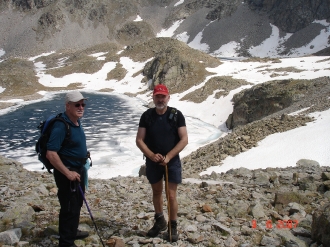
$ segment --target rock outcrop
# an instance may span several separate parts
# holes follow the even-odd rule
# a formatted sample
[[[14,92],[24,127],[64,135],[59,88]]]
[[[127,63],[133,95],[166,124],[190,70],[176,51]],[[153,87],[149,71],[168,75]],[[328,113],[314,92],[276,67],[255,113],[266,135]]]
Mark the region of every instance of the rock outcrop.
[[[313,80],[291,80],[274,81],[268,82],[254,86],[252,88],[241,91],[233,97],[234,107],[233,113],[229,117],[227,121],[227,128],[232,129],[240,125],[244,125],[263,118],[267,116],[273,116],[275,112],[277,116],[286,112],[293,108],[300,110],[304,109],[304,114],[313,111],[317,111],[316,108],[320,108],[324,109],[329,105],[326,99],[330,93],[330,80],[328,77],[324,77]],[[295,112],[292,109],[291,112]]]
[[[204,53],[190,48],[182,42],[168,39],[156,39],[159,40],[168,41],[165,45],[159,52],[155,54],[155,58],[148,62],[145,66],[143,72],[147,79],[148,80],[152,80],[153,85],[164,84],[171,88],[171,94],[183,92],[187,90],[194,85],[198,84],[204,80],[206,76],[212,74],[205,69],[208,67],[213,67],[220,65],[220,61]]]

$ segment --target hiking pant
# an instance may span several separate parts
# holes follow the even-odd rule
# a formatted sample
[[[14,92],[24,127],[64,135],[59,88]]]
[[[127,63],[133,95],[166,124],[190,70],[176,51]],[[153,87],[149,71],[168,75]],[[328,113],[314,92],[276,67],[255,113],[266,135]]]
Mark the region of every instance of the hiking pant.
[[[83,198],[80,191],[78,181],[71,181],[67,179],[64,175],[55,169],[54,170],[54,176],[56,184],[58,188],[58,194],[57,194],[61,207],[59,215],[59,246],[62,247],[70,246],[74,245],[74,242],[79,224],[80,213],[83,202]],[[84,182],[84,173],[80,171],[74,170],[80,174],[80,185],[83,191],[85,191]]]

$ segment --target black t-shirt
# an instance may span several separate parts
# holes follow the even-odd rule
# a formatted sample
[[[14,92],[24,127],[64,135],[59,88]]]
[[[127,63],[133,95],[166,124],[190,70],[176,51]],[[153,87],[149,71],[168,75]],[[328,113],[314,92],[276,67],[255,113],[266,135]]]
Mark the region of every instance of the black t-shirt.
[[[169,116],[172,108],[168,107],[166,112],[162,115],[157,115],[155,108],[151,110],[144,112],[140,118],[139,127],[146,128],[146,136],[144,141],[150,150],[155,153],[159,153],[165,156],[169,151],[173,149],[180,140],[177,129],[181,127],[186,126],[185,119],[182,113],[177,109],[177,115],[176,128],[174,123],[169,120]]]

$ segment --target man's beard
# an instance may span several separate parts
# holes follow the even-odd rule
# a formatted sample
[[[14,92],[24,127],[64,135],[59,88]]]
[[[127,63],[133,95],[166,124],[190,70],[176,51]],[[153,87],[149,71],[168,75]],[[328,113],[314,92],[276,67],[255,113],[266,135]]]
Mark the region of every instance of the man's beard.
[[[158,105],[157,103],[156,108],[161,110],[165,108],[166,108],[167,104],[163,103],[159,104]]]

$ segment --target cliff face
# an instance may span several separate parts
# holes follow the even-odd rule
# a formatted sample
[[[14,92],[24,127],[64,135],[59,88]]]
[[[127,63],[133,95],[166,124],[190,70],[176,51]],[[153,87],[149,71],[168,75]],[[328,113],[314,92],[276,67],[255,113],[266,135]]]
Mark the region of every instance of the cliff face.
[[[290,33],[294,33],[308,26],[315,20],[325,20],[329,21],[330,15],[330,2],[327,0],[315,0],[317,1],[301,0],[290,1],[280,0],[275,1],[273,0],[247,0],[251,8],[256,10],[265,11],[272,21],[273,24],[277,26],[283,31]]]
[[[244,2],[236,0],[207,0],[201,1],[187,0],[182,3],[173,0],[163,1],[153,1],[143,0],[139,1],[119,0],[82,1],[72,0],[6,0],[0,2],[0,37],[0,49],[4,50],[7,55],[23,56],[64,49],[83,49],[102,43],[114,42],[120,45],[132,45],[152,39],[163,29],[167,29],[177,22],[177,28],[170,36],[189,43],[201,34],[201,42],[207,46],[203,52],[213,53],[230,42],[236,42],[238,46],[237,50],[239,56],[251,56],[249,48],[260,44],[270,36],[272,32],[271,23],[279,29],[281,38],[287,33],[291,33],[291,37],[280,44],[282,55],[288,55],[293,49],[307,44],[323,31],[328,26],[315,20],[329,20],[330,14],[329,1],[324,0],[314,1],[302,0],[289,2],[280,0],[272,1],[250,0]]]

